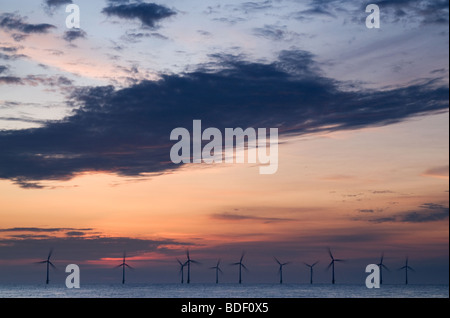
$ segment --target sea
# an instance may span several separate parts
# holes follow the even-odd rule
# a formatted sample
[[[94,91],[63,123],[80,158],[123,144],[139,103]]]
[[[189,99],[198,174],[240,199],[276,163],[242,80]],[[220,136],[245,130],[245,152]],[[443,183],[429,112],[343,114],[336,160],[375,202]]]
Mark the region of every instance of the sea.
[[[304,284],[217,284],[124,284],[99,284],[81,285],[79,289],[70,289],[60,285],[35,285],[5,284],[0,286],[0,298],[184,298],[188,297],[192,299],[216,298],[239,299],[254,298],[258,299],[271,298],[388,298],[449,298],[449,285],[383,285],[378,289],[369,289],[364,285],[353,285],[339,284],[335,285],[325,284],[308,285]]]

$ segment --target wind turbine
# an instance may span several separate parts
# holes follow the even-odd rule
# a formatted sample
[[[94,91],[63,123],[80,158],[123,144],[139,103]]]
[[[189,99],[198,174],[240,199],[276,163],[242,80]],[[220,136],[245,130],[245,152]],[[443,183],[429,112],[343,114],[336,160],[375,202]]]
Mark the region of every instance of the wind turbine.
[[[241,257],[239,262],[230,264],[234,266],[237,265],[239,265],[239,284],[243,283],[242,282],[242,268],[245,268],[243,269],[248,270],[244,264],[242,262],[245,255],[245,253],[242,253]]]
[[[52,257],[53,250],[52,248],[49,252],[47,259],[43,261],[37,262],[35,263],[37,264],[41,264],[45,263],[47,264],[46,279],[46,283],[48,286],[49,282],[49,266],[50,266],[55,269],[56,269],[55,265],[50,261],[51,255]]]
[[[408,270],[416,271],[413,268],[408,265],[408,256],[406,259],[406,262],[405,266],[402,267],[398,270],[402,270],[405,269],[405,285],[409,284],[408,283]]]
[[[186,253],[187,257],[187,261],[185,262],[185,265],[189,266],[188,267],[188,271],[187,284],[190,284],[190,264],[192,263],[196,264],[200,264],[200,263],[196,261],[191,259],[190,257],[189,250],[187,250]]]
[[[280,284],[284,283],[283,282],[283,273],[282,271],[284,266],[288,265],[290,262],[285,263],[281,263],[276,257],[274,257],[275,261],[279,264],[279,270],[280,280]]]
[[[219,273],[219,272],[223,274],[223,273],[219,266],[221,261],[220,259],[219,259],[216,266],[212,267],[209,268],[211,269],[215,269],[216,271],[216,284],[218,284],[219,280],[218,281]]]
[[[181,284],[185,283],[184,282],[184,267],[186,266],[186,262],[184,263],[182,263],[178,258],[177,260],[180,266],[181,280]]]
[[[125,267],[127,267],[131,269],[133,269],[133,267],[129,266],[126,262],[126,253],[124,252],[123,256],[123,260],[122,264],[118,265],[116,268],[122,267],[123,271],[122,284],[125,284]]]
[[[336,259],[334,258],[332,253],[330,249],[328,250],[331,260],[331,261],[327,268],[327,271],[331,266],[332,268],[332,284],[335,284],[335,262],[344,262],[344,260],[340,259]]]
[[[310,284],[313,284],[313,269],[315,265],[318,265],[316,264],[320,262],[318,261],[312,264],[312,265],[305,263],[304,264],[308,267],[310,268]]]
[[[383,284],[383,279],[382,272],[383,268],[387,270],[388,271],[389,271],[388,267],[383,264],[384,258],[384,253],[382,253],[380,261],[380,263],[376,264],[379,266],[380,274],[380,285]]]

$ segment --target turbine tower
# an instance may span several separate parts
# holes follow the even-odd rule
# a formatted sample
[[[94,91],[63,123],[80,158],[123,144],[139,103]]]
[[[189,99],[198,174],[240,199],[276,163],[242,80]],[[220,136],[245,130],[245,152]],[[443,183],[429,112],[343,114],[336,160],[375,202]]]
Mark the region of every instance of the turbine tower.
[[[335,263],[338,262],[344,262],[344,260],[340,259],[336,259],[334,258],[332,253],[330,249],[328,250],[331,260],[331,261],[327,268],[328,271],[331,266],[332,268],[332,284],[335,284]]]
[[[190,264],[192,263],[196,264],[200,264],[200,263],[196,261],[191,259],[190,256],[189,250],[187,250],[186,253],[187,257],[187,261],[185,262],[185,266],[186,264],[188,268],[187,279],[187,284],[190,284]]]
[[[407,256],[405,266],[402,267],[398,270],[402,270],[405,269],[405,285],[408,285],[408,270],[415,271],[413,268],[408,265],[408,258]]]
[[[319,261],[316,262],[311,265],[306,263],[303,263],[308,267],[310,268],[310,284],[313,284],[313,269],[316,264],[317,266],[317,264]]]
[[[185,283],[184,282],[184,267],[186,266],[186,262],[184,263],[182,263],[178,258],[177,260],[180,266],[181,280],[181,284]]]
[[[122,268],[122,284],[125,284],[125,268],[127,267],[131,269],[133,269],[133,267],[129,266],[126,262],[126,254],[124,251],[123,258],[123,262],[115,268],[123,267]]]
[[[221,261],[220,259],[219,259],[216,265],[217,266],[211,267],[209,268],[211,269],[215,269],[216,273],[216,284],[220,283],[219,282],[219,272],[223,274],[223,273],[219,266]]]
[[[388,267],[383,264],[384,258],[384,253],[382,253],[380,261],[377,265],[379,266],[380,274],[380,285],[383,284],[383,279],[382,272],[383,268],[387,270],[388,271],[389,271]]]
[[[243,283],[242,282],[242,268],[245,268],[243,269],[248,270],[244,264],[242,263],[244,262],[242,262],[245,255],[245,253],[242,253],[241,257],[239,262],[230,264],[234,266],[237,265],[239,266],[239,284]]]
[[[291,262],[282,263],[275,257],[274,256],[275,261],[279,264],[279,270],[280,280],[280,284],[283,284],[283,267],[289,264]]]
[[[43,261],[37,262],[35,263],[37,264],[41,264],[46,263],[46,285],[50,284],[49,283],[49,267],[50,265],[53,269],[57,269],[56,268],[52,262],[50,260],[51,257],[53,252],[53,250],[52,248],[49,252],[47,259]]]

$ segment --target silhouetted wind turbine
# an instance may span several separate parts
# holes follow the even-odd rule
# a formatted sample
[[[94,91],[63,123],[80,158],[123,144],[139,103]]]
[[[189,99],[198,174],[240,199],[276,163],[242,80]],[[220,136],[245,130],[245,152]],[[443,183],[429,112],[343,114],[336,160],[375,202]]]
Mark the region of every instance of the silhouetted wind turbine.
[[[332,268],[332,284],[335,284],[335,262],[344,262],[344,260],[340,259],[335,259],[332,254],[331,250],[330,249],[328,250],[331,260],[331,261],[327,268],[327,271],[331,266]]]
[[[407,286],[408,282],[408,270],[416,271],[413,268],[408,265],[408,257],[406,258],[406,262],[405,266],[402,267],[398,270],[402,270],[405,269],[405,283]]]
[[[126,253],[124,252],[123,256],[123,260],[122,264],[118,265],[116,268],[122,267],[123,271],[122,285],[123,284],[125,284],[125,267],[127,267],[131,269],[133,269],[133,267],[129,266],[126,262]]]
[[[187,280],[187,284],[190,284],[190,264],[192,263],[196,264],[200,264],[200,263],[196,261],[191,259],[190,257],[189,250],[187,250],[186,253],[187,257],[187,261],[185,262],[185,265],[189,266],[188,267],[188,273]]]
[[[182,263],[178,258],[177,260],[180,266],[181,280],[181,284],[185,283],[184,282],[184,268],[186,265],[186,263]]]
[[[319,261],[315,262],[315,263],[311,265],[306,263],[304,263],[306,266],[310,268],[310,284],[313,284],[313,269],[315,265],[318,265],[316,264],[320,262]]]
[[[216,284],[218,284],[219,280],[218,281],[219,273],[219,272],[223,274],[223,273],[219,266],[221,261],[220,259],[219,259],[216,266],[212,267],[209,268],[211,269],[215,269],[216,271]]]
[[[283,273],[282,271],[284,266],[288,265],[291,262],[282,263],[275,257],[274,256],[275,261],[279,264],[279,270],[280,280],[280,284],[284,283],[283,282]]]
[[[380,261],[380,263],[376,264],[379,266],[380,274],[380,284],[383,284],[383,279],[382,272],[383,268],[387,270],[388,271],[389,271],[388,267],[387,267],[383,264],[384,258],[384,253],[382,253]]]
[[[242,262],[245,255],[245,253],[242,253],[241,257],[239,262],[230,264],[233,265],[239,265],[239,284],[243,283],[242,282],[242,268],[245,268],[243,269],[248,270],[244,264]]]
[[[37,264],[41,264],[45,263],[47,264],[46,279],[46,284],[49,284],[49,266],[50,266],[55,269],[57,269],[56,268],[52,262],[50,260],[51,257],[53,252],[53,250],[52,248],[49,252],[47,259],[47,260],[42,261],[38,262],[35,263]]]

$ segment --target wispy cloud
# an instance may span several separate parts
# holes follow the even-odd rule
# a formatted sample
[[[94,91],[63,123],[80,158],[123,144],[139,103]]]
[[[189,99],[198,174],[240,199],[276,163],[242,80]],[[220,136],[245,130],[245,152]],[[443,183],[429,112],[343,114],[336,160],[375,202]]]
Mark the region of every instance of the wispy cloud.
[[[419,206],[417,210],[408,211],[395,214],[390,216],[386,216],[369,219],[370,222],[377,223],[395,222],[416,223],[422,223],[445,220],[449,218],[449,207],[441,204],[433,203],[426,203]]]
[[[37,24],[32,24],[25,22],[24,18],[16,14],[8,13],[2,13],[0,16],[0,29],[7,31],[18,31],[26,34],[41,33],[46,33],[53,29],[57,27],[50,24],[45,23]]]
[[[15,227],[11,228],[6,228],[0,229],[0,232],[4,233],[19,232],[24,232],[43,233],[41,232],[50,233],[60,232],[71,231],[91,231],[94,229],[90,228],[84,228],[80,229],[72,228],[49,228],[29,227]]]
[[[426,170],[422,175],[424,176],[437,178],[442,179],[449,179],[449,165],[445,165],[447,166],[440,166],[431,168]]]
[[[73,30],[65,31],[63,38],[64,40],[70,43],[78,39],[85,39],[87,35],[88,34],[84,31],[80,29],[76,30]]]
[[[225,212],[223,213],[219,213],[211,214],[211,218],[212,218],[216,220],[229,221],[255,221],[265,223],[272,223],[285,222],[294,221],[294,219],[286,218],[278,218],[266,217],[247,215],[232,213]]]

